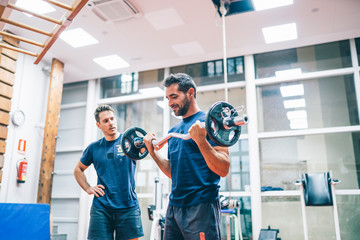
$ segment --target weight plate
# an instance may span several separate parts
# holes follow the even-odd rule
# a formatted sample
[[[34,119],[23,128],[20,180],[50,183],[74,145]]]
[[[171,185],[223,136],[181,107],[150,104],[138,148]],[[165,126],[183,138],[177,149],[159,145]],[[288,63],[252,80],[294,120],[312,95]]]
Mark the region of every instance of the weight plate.
[[[146,131],[141,128],[137,127],[134,127],[127,129],[123,134],[120,141],[121,147],[125,155],[131,159],[135,160],[139,160],[145,158],[148,154],[149,153],[143,141],[144,136],[147,134]]]
[[[232,106],[228,102],[219,101],[212,105],[212,106],[206,115],[205,124],[208,136],[216,145],[228,147],[233,145],[239,140],[241,132],[241,126],[234,126],[227,129],[223,126],[223,121],[225,117],[229,117],[233,118],[239,115]]]

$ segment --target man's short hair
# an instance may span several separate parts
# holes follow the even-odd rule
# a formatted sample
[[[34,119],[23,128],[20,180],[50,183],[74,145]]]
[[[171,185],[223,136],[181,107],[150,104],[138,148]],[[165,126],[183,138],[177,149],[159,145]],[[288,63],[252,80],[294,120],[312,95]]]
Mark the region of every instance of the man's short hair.
[[[186,94],[189,89],[192,88],[194,89],[194,96],[196,99],[196,85],[192,78],[192,77],[187,74],[183,73],[178,73],[174,74],[170,74],[163,82],[164,87],[168,87],[172,85],[173,84],[178,84],[178,90],[185,93]]]
[[[96,120],[96,122],[99,122],[100,121],[99,116],[100,113],[106,111],[110,111],[114,113],[115,113],[115,110],[109,105],[101,105],[97,107],[94,113],[94,116]]]

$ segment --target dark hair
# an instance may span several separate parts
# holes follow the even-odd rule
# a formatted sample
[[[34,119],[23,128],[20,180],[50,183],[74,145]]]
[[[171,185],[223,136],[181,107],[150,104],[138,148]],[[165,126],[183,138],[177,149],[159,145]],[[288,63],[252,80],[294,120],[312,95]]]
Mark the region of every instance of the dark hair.
[[[186,94],[189,89],[192,88],[194,89],[194,98],[196,98],[196,85],[192,78],[188,74],[182,73],[177,73],[175,74],[171,74],[163,81],[163,85],[166,87],[168,87],[172,85],[173,84],[178,84],[178,90],[185,93]]]
[[[107,105],[101,105],[97,107],[94,113],[94,116],[96,120],[96,122],[99,122],[100,121],[99,116],[100,113],[106,111],[113,111],[111,112],[115,113],[114,109],[111,106]]]

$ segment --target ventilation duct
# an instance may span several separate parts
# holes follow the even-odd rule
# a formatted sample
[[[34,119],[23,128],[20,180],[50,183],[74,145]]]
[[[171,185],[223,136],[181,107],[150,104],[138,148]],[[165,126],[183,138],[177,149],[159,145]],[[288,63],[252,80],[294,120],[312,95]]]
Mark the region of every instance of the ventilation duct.
[[[129,19],[137,16],[141,13],[127,0],[97,0],[95,1],[91,1],[89,5],[92,9],[92,10],[99,18],[105,22],[107,22],[112,23]]]

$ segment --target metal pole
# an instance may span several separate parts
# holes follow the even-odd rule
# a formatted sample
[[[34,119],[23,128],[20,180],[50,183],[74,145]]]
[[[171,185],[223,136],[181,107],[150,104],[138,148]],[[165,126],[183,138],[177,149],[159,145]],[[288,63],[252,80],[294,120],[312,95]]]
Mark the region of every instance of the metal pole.
[[[227,11],[224,5],[224,1],[221,1],[220,11],[222,19],[222,28],[223,46],[223,64],[224,74],[224,78],[225,90],[224,88],[225,94],[225,102],[228,102],[228,90],[227,81],[228,83],[227,74],[227,63],[226,44],[226,35],[225,16],[227,12]]]

